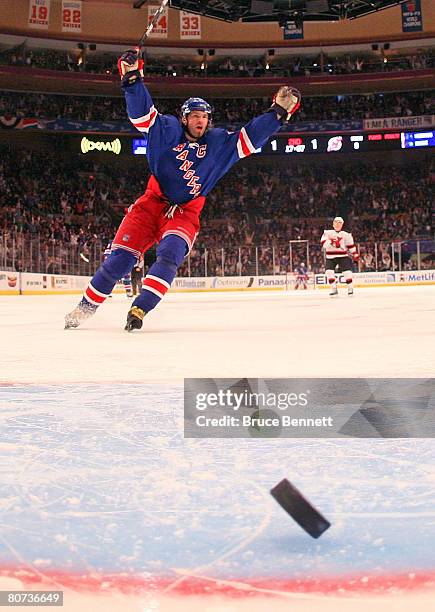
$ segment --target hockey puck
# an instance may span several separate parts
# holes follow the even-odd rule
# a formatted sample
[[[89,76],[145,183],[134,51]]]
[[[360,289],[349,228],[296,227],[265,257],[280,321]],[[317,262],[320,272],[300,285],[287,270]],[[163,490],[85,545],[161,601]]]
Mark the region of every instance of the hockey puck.
[[[271,489],[270,493],[280,505],[306,532],[314,538],[319,538],[331,525],[310,503],[287,479],[283,479],[275,487]]]

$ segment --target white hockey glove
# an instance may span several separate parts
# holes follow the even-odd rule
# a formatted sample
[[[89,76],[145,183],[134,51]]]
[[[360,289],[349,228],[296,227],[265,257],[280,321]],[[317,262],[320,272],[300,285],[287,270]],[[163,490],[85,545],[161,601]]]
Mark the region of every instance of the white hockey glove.
[[[273,103],[271,107],[280,117],[282,119],[288,121],[291,117],[298,109],[301,103],[301,93],[295,88],[288,86],[282,86],[278,91],[273,98]]]
[[[123,87],[131,85],[139,79],[143,78],[144,75],[143,70],[144,63],[143,59],[140,59],[137,50],[129,49],[121,55],[121,56],[118,60],[118,69],[121,79]]]

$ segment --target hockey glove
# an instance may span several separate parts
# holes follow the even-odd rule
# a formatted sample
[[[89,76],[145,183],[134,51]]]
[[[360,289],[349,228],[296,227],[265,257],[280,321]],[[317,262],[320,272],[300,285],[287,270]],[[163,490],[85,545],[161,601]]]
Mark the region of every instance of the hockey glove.
[[[143,71],[144,61],[139,58],[138,51],[133,49],[130,49],[122,54],[118,61],[118,69],[121,79],[121,85],[124,87],[131,85],[144,76]]]
[[[301,93],[295,88],[288,86],[282,86],[274,96],[272,105],[270,110],[274,110],[278,114],[281,119],[288,121],[295,112],[299,109],[301,102]]]
[[[354,263],[355,261],[355,263],[359,261],[360,257],[360,256],[356,251],[355,253],[351,253],[351,257],[353,261]]]

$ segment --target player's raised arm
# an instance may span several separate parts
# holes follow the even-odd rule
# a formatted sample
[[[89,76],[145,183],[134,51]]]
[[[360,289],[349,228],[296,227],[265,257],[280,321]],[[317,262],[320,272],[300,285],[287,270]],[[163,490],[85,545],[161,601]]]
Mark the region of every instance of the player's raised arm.
[[[300,106],[301,100],[301,95],[299,91],[293,88],[286,86],[282,86],[278,91],[273,98],[271,107],[263,114],[254,118],[240,130],[229,135],[228,142],[236,146],[235,161],[243,158],[253,153],[265,144],[269,137],[279,129],[284,121],[288,121]]]
[[[164,115],[160,115],[155,107],[149,91],[145,86],[142,81],[144,75],[143,71],[144,63],[138,56],[137,50],[130,49],[123,53],[118,62],[118,68],[121,79],[121,85],[125,96],[127,107],[127,112],[130,120],[137,130],[147,135],[155,124],[162,124],[161,127],[169,127],[171,122],[178,126],[177,120],[173,117]]]

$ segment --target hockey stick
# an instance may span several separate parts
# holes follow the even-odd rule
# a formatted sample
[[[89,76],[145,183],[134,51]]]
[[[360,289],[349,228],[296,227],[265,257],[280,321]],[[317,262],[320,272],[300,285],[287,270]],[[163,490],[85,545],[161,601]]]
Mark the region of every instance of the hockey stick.
[[[161,4],[155,13],[151,21],[142,36],[139,42],[138,49],[138,53],[141,58],[142,55],[142,48],[146,40],[158,22],[167,5],[168,5],[169,0],[161,0]]]

